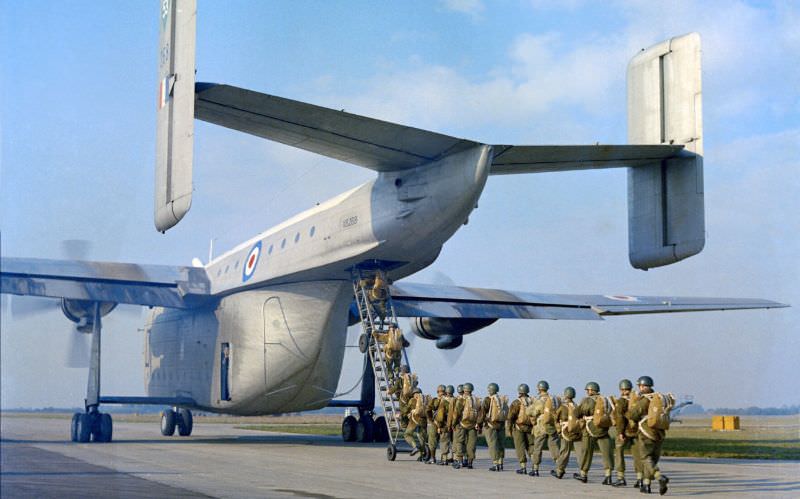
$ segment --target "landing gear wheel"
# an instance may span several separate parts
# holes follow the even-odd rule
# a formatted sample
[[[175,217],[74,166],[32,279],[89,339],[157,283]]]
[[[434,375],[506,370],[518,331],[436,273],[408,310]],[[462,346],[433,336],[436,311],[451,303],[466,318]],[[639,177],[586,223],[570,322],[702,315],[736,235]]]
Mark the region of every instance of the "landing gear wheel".
[[[360,352],[362,353],[366,353],[368,349],[368,339],[366,335],[362,333],[359,337],[358,342],[358,347]]]
[[[352,442],[356,440],[356,433],[357,421],[354,416],[347,416],[342,423],[342,437],[343,441],[348,442]]]
[[[397,450],[395,445],[394,444],[390,444],[387,448],[387,459],[390,461],[395,461],[397,454]]]
[[[178,434],[181,436],[187,436],[191,435],[193,427],[193,417],[191,411],[187,409],[179,409],[177,412],[177,424]]]
[[[89,442],[91,437],[92,431],[92,427],[93,419],[91,415],[87,413],[82,413],[78,415],[76,427],[76,441],[81,443],[85,443]]]
[[[103,413],[96,416],[96,426],[94,436],[94,440],[97,442],[112,442],[113,426],[112,418],[110,414]]]
[[[170,409],[168,409],[161,412],[161,434],[164,436],[171,436],[175,433],[177,414]]]
[[[74,413],[71,421],[70,430],[70,436],[72,442],[78,442],[78,421],[82,413]]]
[[[364,443],[373,442],[373,421],[370,416],[366,415],[359,420],[356,427],[356,440],[359,442]]]
[[[376,418],[373,426],[373,430],[374,442],[385,443],[389,441],[389,435],[387,427],[386,420],[384,416],[380,416]]]

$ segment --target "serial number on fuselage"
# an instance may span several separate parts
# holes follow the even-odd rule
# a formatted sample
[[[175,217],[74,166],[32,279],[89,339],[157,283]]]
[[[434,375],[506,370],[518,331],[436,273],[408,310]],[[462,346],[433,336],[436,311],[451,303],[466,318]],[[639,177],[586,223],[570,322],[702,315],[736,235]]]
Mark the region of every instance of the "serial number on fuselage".
[[[357,215],[352,215],[354,216],[349,216],[342,219],[341,225],[343,229],[346,229],[354,226],[358,224],[359,219]]]

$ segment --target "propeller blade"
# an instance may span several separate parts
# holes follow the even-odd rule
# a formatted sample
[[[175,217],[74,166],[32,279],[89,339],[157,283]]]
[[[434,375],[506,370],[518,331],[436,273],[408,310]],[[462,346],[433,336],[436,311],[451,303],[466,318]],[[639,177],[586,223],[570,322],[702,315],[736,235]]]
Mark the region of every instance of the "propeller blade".
[[[59,309],[60,304],[58,300],[54,299],[29,296],[9,296],[10,306],[11,318],[15,320],[23,319],[39,315]]]
[[[61,250],[63,255],[70,260],[81,260],[83,261],[88,260],[92,245],[90,241],[81,239],[71,239],[61,241]]]
[[[446,349],[438,349],[441,355],[447,366],[451,368],[455,366],[458,361],[463,353],[465,346],[463,343],[462,345],[454,349],[444,350]]]
[[[65,366],[71,368],[89,368],[89,350],[88,337],[89,335],[79,332],[76,327],[72,327],[70,334],[69,344],[65,361]]]

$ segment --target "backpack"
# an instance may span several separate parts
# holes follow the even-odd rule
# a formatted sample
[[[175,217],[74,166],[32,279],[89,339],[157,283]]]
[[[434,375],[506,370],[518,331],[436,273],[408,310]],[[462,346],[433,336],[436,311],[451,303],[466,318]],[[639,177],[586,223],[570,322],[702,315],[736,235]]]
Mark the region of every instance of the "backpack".
[[[546,424],[553,423],[555,420],[555,413],[558,409],[560,405],[560,400],[558,397],[554,397],[547,395],[544,402],[543,412],[541,418],[543,423]]]
[[[595,405],[592,420],[597,428],[609,428],[613,425],[610,416],[612,412],[612,407],[608,398],[598,395],[594,397]]]
[[[402,375],[402,387],[401,394],[408,399],[411,395],[417,380],[417,375],[413,373],[407,373]]]
[[[576,417],[576,410],[577,408],[574,402],[565,402],[567,409],[567,422],[561,422],[561,435],[568,441],[573,441],[580,437],[580,433],[581,429],[580,424],[583,419]]]
[[[495,394],[490,397],[489,422],[493,424],[501,423],[506,420],[508,412],[508,400],[507,396],[502,396]]]
[[[438,426],[445,422],[446,418],[446,412],[447,412],[445,408],[449,406],[449,401],[447,397],[443,397],[439,399],[437,409],[434,415],[434,419]]]
[[[674,403],[674,399],[671,394],[655,393],[644,395],[650,400],[646,417],[647,421],[647,426],[654,429],[668,430],[670,422],[670,413]]]
[[[530,405],[531,401],[530,397],[526,396],[518,399],[520,402],[520,406],[516,421],[515,423],[519,426],[527,426],[531,424],[530,419],[527,413],[527,409]]]
[[[419,394],[415,394],[414,399],[415,403],[414,407],[411,412],[414,417],[418,420],[422,416],[424,416],[426,412],[426,408],[428,404],[430,399],[430,395]]]
[[[480,401],[477,397],[464,395],[464,406],[462,412],[461,421],[462,425],[466,428],[475,424],[478,418],[478,408],[480,405]]]
[[[402,332],[399,328],[391,327],[387,333],[387,340],[386,347],[389,352],[397,352],[402,350],[402,339],[403,337]]]

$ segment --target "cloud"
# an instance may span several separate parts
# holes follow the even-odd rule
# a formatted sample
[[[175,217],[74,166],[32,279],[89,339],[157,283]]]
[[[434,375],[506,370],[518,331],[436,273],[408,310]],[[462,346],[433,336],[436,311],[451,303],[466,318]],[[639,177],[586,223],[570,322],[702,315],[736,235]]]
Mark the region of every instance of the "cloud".
[[[483,1],[479,0],[442,0],[441,3],[445,9],[469,15],[475,17],[482,13],[484,9]]]

